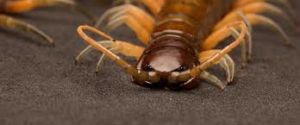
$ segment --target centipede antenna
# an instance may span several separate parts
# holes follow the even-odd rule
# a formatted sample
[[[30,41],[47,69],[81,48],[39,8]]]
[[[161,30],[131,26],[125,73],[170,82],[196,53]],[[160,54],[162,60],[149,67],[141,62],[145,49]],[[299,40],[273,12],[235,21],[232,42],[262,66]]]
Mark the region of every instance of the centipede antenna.
[[[47,41],[51,44],[54,45],[54,42],[52,38],[45,33],[39,29],[32,25],[27,23],[20,20],[15,19],[4,15],[0,15],[0,26],[1,26],[14,29],[18,29],[22,30],[26,32],[30,32],[37,35],[38,36],[39,36]]]
[[[101,52],[111,59],[113,61],[117,63],[123,69],[128,73],[134,76],[139,77],[138,71],[132,65],[128,63],[112,52],[108,50],[108,49],[103,46],[99,44],[93,39],[88,36],[83,30],[88,30],[99,35],[108,40],[113,41],[114,41],[114,39],[108,35],[100,31],[95,28],[91,27],[87,25],[80,25],[77,30],[79,34],[88,44],[92,46],[97,50]]]

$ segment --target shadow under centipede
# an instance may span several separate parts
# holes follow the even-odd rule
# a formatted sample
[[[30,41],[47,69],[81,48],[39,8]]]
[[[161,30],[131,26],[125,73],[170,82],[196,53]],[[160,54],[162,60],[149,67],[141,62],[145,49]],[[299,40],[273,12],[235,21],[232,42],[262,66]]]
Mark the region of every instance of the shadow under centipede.
[[[206,84],[202,81],[198,81],[199,83],[198,87],[195,88],[191,90],[173,90],[162,88],[147,88],[136,85],[135,86],[137,87],[134,87],[127,91],[133,91],[135,93],[152,94],[159,93],[166,93],[180,95],[184,94],[185,95],[198,95],[200,92],[200,94],[204,94],[204,92],[202,90],[202,84]]]

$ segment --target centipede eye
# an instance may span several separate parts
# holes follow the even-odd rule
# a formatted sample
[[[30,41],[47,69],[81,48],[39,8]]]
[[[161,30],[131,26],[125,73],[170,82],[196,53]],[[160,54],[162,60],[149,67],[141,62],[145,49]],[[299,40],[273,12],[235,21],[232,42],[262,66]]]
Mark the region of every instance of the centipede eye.
[[[154,68],[150,65],[148,64],[144,66],[143,69],[145,71],[154,71]]]
[[[183,65],[181,66],[174,71],[178,72],[182,72],[188,69],[188,67]]]

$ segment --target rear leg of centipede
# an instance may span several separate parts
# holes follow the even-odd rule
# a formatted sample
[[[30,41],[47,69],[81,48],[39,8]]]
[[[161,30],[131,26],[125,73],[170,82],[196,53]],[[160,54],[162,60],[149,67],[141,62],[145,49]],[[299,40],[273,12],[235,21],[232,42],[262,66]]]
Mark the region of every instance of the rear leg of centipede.
[[[295,16],[294,17],[292,13],[295,11],[285,11],[279,7],[276,6],[272,4],[265,2],[254,2],[252,3],[240,6],[236,6],[234,10],[232,12],[227,15],[227,17],[234,16],[234,12],[239,11],[240,11],[246,14],[256,14],[260,15],[266,13],[271,14],[277,17],[283,17],[281,18],[285,19],[285,24],[288,24],[289,27],[295,30],[292,31],[296,31],[295,26],[296,21]],[[291,18],[292,17],[294,18]]]
[[[286,24],[289,24],[293,29],[297,18],[295,15],[293,10],[291,10],[287,11],[282,8],[279,7],[269,3],[265,2],[254,2],[256,3],[251,3],[251,4],[235,8],[237,9],[235,10],[240,10],[247,14],[250,13],[260,14],[267,13],[271,14],[278,17],[282,17],[286,20]]]
[[[45,33],[39,29],[32,25],[27,23],[20,20],[15,19],[11,17],[5,15],[1,15],[0,13],[0,26],[3,27],[14,29],[18,29],[26,32],[30,32],[46,40],[47,42],[48,40],[48,43],[53,45],[54,43],[52,38],[50,37]]]
[[[232,12],[228,14],[227,15],[224,19],[225,20],[229,18],[233,18],[236,17],[236,12],[240,11],[241,12],[245,14],[245,15],[250,14],[254,14],[261,15],[265,13],[271,14],[278,17],[283,17],[284,20],[285,18],[285,24],[289,24],[290,27],[293,28],[295,27],[295,25],[293,21],[287,13],[282,9],[276,6],[266,2],[252,2],[249,4],[238,6],[236,6]],[[273,20],[269,18],[269,20],[272,20],[274,22]],[[262,0],[260,1],[264,1],[266,0]],[[265,16],[264,16],[264,17],[268,18]],[[292,12],[294,12],[293,10]]]
[[[275,31],[279,33],[284,39],[284,41],[286,45],[290,45],[292,44],[289,39],[289,36],[287,34],[280,25],[273,20],[265,16],[257,14],[250,14],[252,13],[247,14],[243,14],[243,16],[239,15],[239,13],[238,12],[234,12],[227,16],[215,26],[215,30],[216,30],[227,25],[228,24],[233,21],[239,21],[244,19],[248,21],[251,26],[257,26],[259,25],[266,26]]]
[[[248,25],[249,29],[249,34],[251,34],[251,29],[252,26],[261,25],[266,26],[277,32],[281,34],[281,36],[285,39],[284,41],[286,45],[292,45],[289,39],[289,37],[283,29],[273,20],[265,16],[259,14],[259,13],[268,12],[272,13],[276,15],[284,17],[288,20],[287,17],[283,11],[277,7],[273,6],[269,4],[263,3],[259,2],[261,3],[256,3],[248,5],[245,6],[235,10],[224,17],[224,19],[219,22],[214,28],[216,32],[223,27],[224,27],[232,22],[237,21],[243,21]],[[251,59],[252,51],[252,43],[251,36],[248,40],[247,44],[242,43],[242,55],[243,65],[245,65],[247,60]],[[219,44],[210,44],[208,43],[203,45],[204,49],[208,49],[213,48]],[[219,42],[222,42],[225,37],[229,35],[230,34],[223,34],[223,35],[222,39],[219,39]],[[238,36],[238,31],[237,31],[233,29],[233,36]],[[255,6],[256,7],[260,5],[260,8],[255,10]]]
[[[286,9],[287,9],[288,14],[292,16],[294,19],[296,16],[296,15],[292,6],[290,2],[291,1],[285,0],[237,0],[234,4],[234,8],[238,8],[248,6],[250,4],[252,4],[252,6],[256,4],[254,3],[260,3],[262,2],[269,3],[273,4],[272,3],[278,4],[282,6]]]
[[[152,32],[154,25],[154,21],[153,17],[143,10],[133,5],[129,4],[125,4],[117,7],[112,8],[105,12],[97,22],[95,27],[99,27],[102,23],[107,22],[108,22],[105,26],[109,31],[113,30],[124,24],[125,24],[134,31],[136,35],[143,43],[148,44],[147,42],[149,41],[150,37],[150,33]]]

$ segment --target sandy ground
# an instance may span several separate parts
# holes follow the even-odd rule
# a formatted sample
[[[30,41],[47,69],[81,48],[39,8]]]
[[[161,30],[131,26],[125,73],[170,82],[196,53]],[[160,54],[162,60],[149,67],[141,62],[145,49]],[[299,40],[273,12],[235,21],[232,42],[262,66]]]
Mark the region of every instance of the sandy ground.
[[[19,125],[23,124],[38,125],[97,125],[102,124],[115,125],[119,124],[172,125],[196,125],[200,124],[213,125],[242,125],[260,124],[279,125],[298,125],[300,121],[300,56],[300,48],[299,37],[293,35],[292,40],[295,44],[295,48],[288,48],[282,45],[282,39],[272,31],[256,28],[254,36],[254,61],[245,68],[241,70],[238,56],[240,52],[236,51],[232,54],[238,64],[238,67],[235,84],[221,91],[205,83],[198,88],[190,91],[183,91],[177,92],[165,90],[153,90],[140,87],[130,83],[130,77],[124,73],[115,65],[108,61],[100,74],[95,75],[94,70],[98,53],[91,54],[81,65],[74,65],[74,58],[86,45],[77,35],[75,31],[77,25],[89,22],[83,16],[78,13],[55,7],[13,16],[27,21],[39,27],[55,39],[56,47],[54,48],[45,45],[42,40],[25,33],[0,28],[0,125]],[[95,16],[99,16],[109,5],[102,5],[89,1],[84,4]],[[112,34],[117,38],[136,41],[133,34],[124,27]],[[296,13],[300,12],[298,8]],[[295,28],[299,29],[299,25]]]

